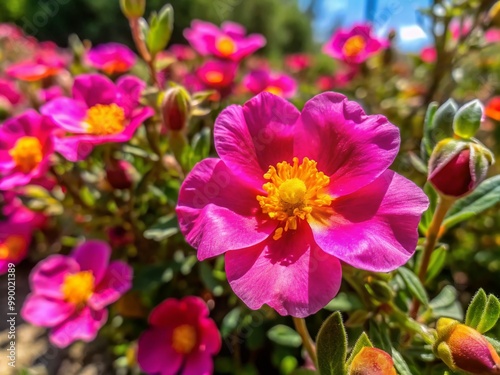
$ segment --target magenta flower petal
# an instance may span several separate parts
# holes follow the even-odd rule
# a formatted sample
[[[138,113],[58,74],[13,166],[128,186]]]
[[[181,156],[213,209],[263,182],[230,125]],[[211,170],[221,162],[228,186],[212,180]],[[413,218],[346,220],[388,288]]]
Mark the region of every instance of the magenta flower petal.
[[[176,375],[182,364],[183,356],[172,349],[169,337],[169,332],[165,329],[156,329],[149,329],[141,334],[138,343],[138,348],[137,359],[140,366],[143,371],[149,374],[155,374],[160,373],[163,375]]]
[[[67,303],[62,300],[48,298],[44,296],[36,294],[31,294],[26,298],[21,311],[21,315],[24,320],[35,325],[45,327],[53,327],[60,324],[69,318],[75,311],[75,306],[71,304]]]
[[[263,175],[268,170],[269,166],[285,160],[291,161],[293,157],[293,145],[295,129],[294,125],[300,115],[299,111],[291,104],[285,100],[269,93],[264,92],[245,103],[243,107],[236,105],[232,105],[222,111],[215,122],[214,136],[216,149],[220,157],[235,175],[250,182],[254,186],[262,187]]]
[[[50,256],[43,261],[37,264],[30,275],[30,286],[33,293],[42,296],[49,298],[62,299],[63,295],[61,288],[65,278],[68,274],[72,274],[80,271],[80,266],[74,259],[61,255],[58,254]]]
[[[87,53],[86,58],[87,63],[92,66],[103,71],[108,74],[117,74],[126,72],[135,64],[136,58],[135,54],[125,45],[117,43],[106,43],[94,47]]]
[[[208,317],[209,311],[204,301],[198,297],[190,296],[186,296],[180,301],[172,298],[164,300],[163,302],[154,308],[149,317],[148,321],[151,326],[167,328],[176,325],[188,322],[191,324],[197,324],[200,318]]]
[[[334,212],[327,226],[316,224],[311,224],[315,240],[322,249],[350,265],[357,268],[377,272],[388,272],[404,264],[414,253],[418,238],[417,227],[421,216],[428,206],[428,197],[412,182],[388,169],[377,180],[352,194],[334,200],[332,206]]]
[[[132,280],[132,270],[130,266],[124,262],[120,261],[112,261],[107,268],[103,278],[97,286],[87,303],[95,310],[99,310],[103,309],[110,304],[116,301],[127,291],[131,288]]]
[[[258,309],[266,303],[282,315],[291,315],[295,317],[305,317],[315,313],[326,305],[338,292],[341,282],[341,266],[338,259],[322,251],[315,243],[310,228],[306,225],[300,225],[297,230],[283,237],[278,241],[270,238],[262,243],[245,250],[227,252],[225,257],[227,278],[234,292],[252,309]]]
[[[80,266],[80,271],[84,271],[88,270],[91,271],[95,279],[95,284],[98,285],[103,278],[107,270],[111,252],[110,246],[106,242],[95,240],[88,240],[72,250],[71,256]]]
[[[84,127],[83,127],[87,109],[83,102],[71,99],[71,98],[60,97],[53,100],[41,107],[40,112],[44,115],[51,117],[55,124],[67,131],[75,133],[84,133],[85,131]]]
[[[259,194],[259,190],[245,186],[239,178],[232,174],[222,161],[215,159],[206,159],[197,164],[183,184],[190,187],[181,190],[177,208],[177,212],[181,229],[186,235],[187,242],[198,249],[198,258],[201,260],[221,254],[226,251],[248,247],[261,242],[271,234],[276,227],[276,223],[262,215],[256,196]]]
[[[234,22],[228,21],[226,21],[221,24],[221,30],[226,34],[231,37],[236,39],[245,37],[246,31],[245,27],[240,24]]]
[[[127,75],[119,78],[116,83],[117,93],[116,103],[124,109],[126,116],[130,117],[134,109],[139,105],[139,101],[142,93],[146,87],[146,83],[135,76]]]
[[[75,314],[70,318],[59,325],[53,328],[49,335],[49,339],[51,343],[60,348],[66,347],[73,342],[79,340],[87,342],[94,340],[99,329],[103,326],[107,319],[108,315],[107,310],[94,311],[88,307],[84,307],[82,310]]]
[[[308,157],[318,162],[318,169],[331,177],[330,193],[334,196],[341,196],[351,193],[375,180],[379,176],[391,165],[397,154],[399,147],[399,129],[393,125],[383,116],[379,115],[367,116],[359,104],[347,100],[345,96],[331,92],[327,92],[316,96],[305,104],[296,134],[295,153],[299,158]]]
[[[75,100],[84,102],[89,108],[97,104],[110,104],[115,102],[116,94],[116,89],[112,81],[107,77],[97,74],[83,74],[76,77],[73,85],[72,94]]]
[[[89,141],[82,140],[81,137],[73,136],[71,137],[59,138],[55,138],[55,150],[62,155],[68,160],[74,162],[85,159],[93,150],[93,146],[92,137],[88,137]]]
[[[200,340],[200,350],[213,355],[217,354],[220,351],[222,343],[220,335],[217,327],[214,321],[210,319],[200,319],[199,324],[200,329],[205,333]]]
[[[213,361],[211,355],[203,352],[194,352],[188,356],[186,360],[186,363],[182,371],[182,375],[209,375],[213,374]]]

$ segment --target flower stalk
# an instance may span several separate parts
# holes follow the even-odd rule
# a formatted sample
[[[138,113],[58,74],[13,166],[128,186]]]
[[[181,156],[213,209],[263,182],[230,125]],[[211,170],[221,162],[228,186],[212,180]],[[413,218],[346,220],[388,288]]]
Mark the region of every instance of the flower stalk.
[[[310,335],[305,322],[306,319],[293,317],[293,321],[295,326],[296,331],[297,331],[302,339],[303,345],[316,367],[317,363],[317,358],[315,345]]]

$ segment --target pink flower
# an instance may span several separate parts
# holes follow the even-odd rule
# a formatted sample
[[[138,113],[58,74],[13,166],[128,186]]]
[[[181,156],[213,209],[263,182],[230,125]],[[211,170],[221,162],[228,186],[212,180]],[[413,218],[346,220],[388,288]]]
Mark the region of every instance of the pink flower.
[[[0,190],[6,190],[25,185],[44,176],[49,168],[50,162],[49,158],[54,149],[51,134],[53,127],[49,120],[41,116],[33,110],[28,110],[22,114],[6,121],[0,128]]]
[[[22,99],[21,93],[20,93],[15,84],[15,83],[5,79],[0,79],[0,97],[4,97],[11,105],[15,105],[19,103]]]
[[[6,273],[9,267],[7,266],[11,263],[16,265],[26,257],[33,230],[32,226],[11,219],[0,223],[0,274]]]
[[[220,91],[224,91],[231,87],[236,76],[237,64],[231,62],[219,61],[207,61],[199,68],[196,71],[196,78],[203,84],[204,88],[216,89]]]
[[[136,55],[125,45],[117,43],[106,43],[94,47],[87,52],[86,57],[86,63],[91,66],[104,72],[109,75],[116,74],[120,74],[129,71],[136,61]]]
[[[284,98],[289,98],[295,95],[297,90],[297,84],[294,78],[282,73],[275,73],[268,70],[261,69],[252,71],[244,77],[243,84],[252,94],[257,94],[263,91],[267,91]]]
[[[31,294],[27,297],[21,311],[22,318],[34,325],[51,328],[49,339],[56,346],[62,348],[77,340],[89,342],[95,338],[99,329],[103,326],[107,319],[107,306],[116,301],[131,287],[132,273],[132,268],[122,261],[109,262],[111,249],[105,242],[92,240],[86,242],[75,248],[69,256],[59,254],[50,256],[36,265],[30,275]]]
[[[232,22],[224,22],[220,29],[214,24],[198,20],[194,20],[191,24],[191,28],[184,30],[184,35],[194,49],[199,53],[204,56],[212,55],[221,58],[238,61],[251,54],[262,47],[266,44],[266,39],[261,34],[252,34],[245,37],[246,31],[243,26]]]
[[[358,73],[358,69],[350,69],[346,71],[342,70],[337,72],[332,76],[321,76],[317,79],[316,84],[317,88],[321,91],[325,91],[334,89],[338,89],[346,87],[353,79]]]
[[[41,103],[45,103],[50,101],[56,98],[64,96],[64,92],[63,88],[57,85],[44,89],[40,89],[38,92],[38,97]]]
[[[186,45],[180,44],[174,44],[169,47],[168,51],[179,61],[187,61],[192,60],[196,58],[196,54],[194,50],[190,47]]]
[[[138,362],[142,370],[149,374],[178,374],[180,370],[182,375],[208,375],[213,373],[213,365],[212,356],[218,353],[221,347],[221,337],[213,320],[208,317],[209,311],[203,300],[193,296],[187,296],[180,300],[171,298],[164,301],[153,310],[149,317],[150,328],[141,335],[138,344]]]
[[[154,112],[152,108],[146,107],[139,107],[139,98],[145,86],[144,82],[134,76],[124,76],[119,78],[116,85],[108,78],[98,74],[84,74],[76,77],[72,91],[73,98],[59,97],[42,106],[41,112],[52,119],[57,127],[71,134],[68,136],[55,138],[55,149],[69,160],[74,161],[85,159],[96,145],[112,142],[125,142],[131,139],[137,129],[144,120],[152,116]]]
[[[453,40],[457,40],[462,37],[465,36],[471,31],[473,24],[472,20],[470,18],[466,18],[462,24],[461,23],[460,21],[456,19],[451,22],[449,28]]]
[[[7,217],[9,221],[24,224],[33,228],[40,228],[46,223],[46,216],[41,212],[32,211],[24,205],[18,195],[18,191],[5,191],[1,192],[2,206],[2,214]],[[21,189],[21,195],[23,192]]]
[[[421,60],[426,63],[433,63],[436,61],[437,57],[437,52],[435,47],[434,46],[430,46],[422,49],[420,53]]]
[[[293,72],[299,72],[311,66],[311,58],[309,55],[302,53],[298,53],[296,54],[292,54],[285,57],[285,66]]]
[[[306,103],[301,113],[287,101],[264,91],[243,105],[232,105],[222,111],[215,122],[214,134],[216,150],[221,159],[208,158],[198,163],[181,186],[177,210],[180,227],[190,245],[196,248],[198,259],[202,260],[224,254],[227,278],[235,293],[253,310],[267,303],[280,314],[304,317],[316,312],[327,304],[338,292],[341,281],[341,261],[357,268],[377,272],[391,271],[405,263],[414,252],[418,237],[417,228],[421,215],[428,205],[428,198],[414,183],[388,169],[398,152],[400,140],[399,130],[381,115],[367,116],[357,103],[348,101],[344,95],[330,92],[317,95]]]
[[[363,62],[381,50],[388,47],[389,43],[387,40],[377,38],[372,35],[372,30],[370,25],[356,25],[349,30],[339,29],[323,47],[323,52],[337,59],[350,63],[358,64]]]
[[[500,42],[500,29],[498,28],[493,28],[486,31],[484,36],[487,43],[496,43]]]
[[[18,39],[23,37],[24,35],[22,29],[16,25],[7,23],[0,23],[0,39]]]

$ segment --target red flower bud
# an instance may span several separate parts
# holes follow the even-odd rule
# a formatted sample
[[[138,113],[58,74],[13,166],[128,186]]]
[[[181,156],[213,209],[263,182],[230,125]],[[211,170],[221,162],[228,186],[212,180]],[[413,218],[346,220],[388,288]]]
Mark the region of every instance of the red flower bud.
[[[163,124],[167,130],[179,131],[183,130],[187,126],[191,112],[191,99],[188,92],[182,86],[176,86],[168,89],[165,91],[161,107],[161,111]]]
[[[123,160],[113,161],[106,168],[106,176],[109,183],[113,188],[118,189],[128,189],[132,186],[133,182],[133,168],[131,164]]]
[[[349,369],[348,375],[397,375],[394,365],[393,360],[389,354],[379,349],[371,347],[363,347],[360,351],[354,358]]]

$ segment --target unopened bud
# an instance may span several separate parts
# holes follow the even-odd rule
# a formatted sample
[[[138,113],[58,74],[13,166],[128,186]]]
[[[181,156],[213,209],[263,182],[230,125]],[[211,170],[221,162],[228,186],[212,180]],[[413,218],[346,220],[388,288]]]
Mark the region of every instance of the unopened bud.
[[[500,374],[500,358],[492,346],[483,335],[474,329],[449,318],[440,318],[437,323],[436,327],[438,338],[434,346],[435,353],[440,358],[454,371],[465,371],[471,374]]]
[[[120,6],[123,14],[128,18],[138,18],[142,17],[145,11],[145,8],[146,0],[120,0]]]
[[[115,189],[129,189],[133,184],[133,173],[134,169],[132,165],[126,161],[122,160],[114,161],[111,162],[111,164],[106,166],[106,176],[107,180],[111,186]]]
[[[146,42],[148,49],[152,56],[154,56],[159,52],[165,49],[170,40],[173,28],[174,15],[172,6],[170,4],[166,4],[159,12],[159,14],[153,13],[150,19],[149,26],[149,30],[147,34]]]
[[[349,375],[397,375],[393,360],[389,354],[380,349],[372,347],[363,347],[360,351],[354,358],[348,372]]]
[[[186,128],[190,118],[191,110],[191,98],[188,92],[182,86],[176,86],[167,89],[164,95],[161,106],[161,112],[163,124],[167,130],[180,131]]]

